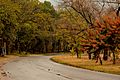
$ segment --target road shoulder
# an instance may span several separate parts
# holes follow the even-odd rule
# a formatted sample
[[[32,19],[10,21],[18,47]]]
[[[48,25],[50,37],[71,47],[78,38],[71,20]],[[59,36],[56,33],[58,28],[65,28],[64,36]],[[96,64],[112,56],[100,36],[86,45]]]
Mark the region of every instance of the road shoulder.
[[[112,74],[116,74],[120,75],[120,62],[119,64],[120,60],[116,61],[116,64],[114,65],[113,66],[112,61],[103,61],[103,65],[101,65],[98,63],[96,63],[96,60],[89,60],[86,56],[82,56],[82,57],[83,58],[79,59],[75,57],[77,56],[65,55],[60,56],[62,55],[58,56],[55,56],[51,58],[51,60],[58,63],[67,65],[75,67],[80,68],[86,69],[94,71],[103,72]]]
[[[17,58],[19,58],[17,56],[9,55],[8,55],[4,57],[0,57],[0,80],[10,80],[9,76],[6,75],[8,74],[4,71],[3,66],[7,63],[16,59]]]

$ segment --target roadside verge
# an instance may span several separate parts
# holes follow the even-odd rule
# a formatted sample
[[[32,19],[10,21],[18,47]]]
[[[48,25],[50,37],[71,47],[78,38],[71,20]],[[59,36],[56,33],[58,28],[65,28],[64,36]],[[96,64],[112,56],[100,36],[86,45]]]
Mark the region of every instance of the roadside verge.
[[[86,57],[88,56],[84,56],[80,59],[76,58],[76,56],[66,55],[62,55],[60,56],[55,56],[51,58],[51,60],[58,63],[67,65],[75,67],[80,68],[91,70],[101,72],[109,73],[113,74],[117,74],[120,75],[120,60],[116,61],[116,63],[117,64],[113,65],[111,60],[107,61],[103,61],[103,65],[100,65],[98,61],[98,63],[94,63],[97,61],[95,60],[90,60]]]
[[[9,62],[14,60],[19,56],[8,55],[4,57],[0,57],[0,80],[10,80],[9,76],[7,76],[7,74],[2,67],[4,67],[2,66]]]

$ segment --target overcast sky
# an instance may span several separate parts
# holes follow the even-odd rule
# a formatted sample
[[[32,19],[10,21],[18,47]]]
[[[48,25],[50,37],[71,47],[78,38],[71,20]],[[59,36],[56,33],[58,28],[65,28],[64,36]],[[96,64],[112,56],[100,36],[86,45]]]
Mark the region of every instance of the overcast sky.
[[[42,2],[46,1],[50,1],[52,5],[56,6],[57,5],[57,1],[59,0],[39,0]]]

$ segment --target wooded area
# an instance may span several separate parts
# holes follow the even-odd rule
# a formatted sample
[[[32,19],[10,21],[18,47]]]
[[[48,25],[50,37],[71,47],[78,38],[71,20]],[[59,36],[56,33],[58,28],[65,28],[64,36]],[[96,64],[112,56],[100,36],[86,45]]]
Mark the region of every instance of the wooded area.
[[[83,53],[88,53],[89,57],[89,59],[93,59],[93,58],[97,60],[97,62],[99,58],[101,64],[102,64],[102,60],[99,54],[103,54],[103,60],[108,60],[108,56],[113,58],[113,64],[115,64],[115,59],[116,61],[117,57],[120,47],[120,26],[119,7],[120,1],[118,0],[63,0],[59,2],[58,1],[58,6],[56,10],[53,5],[50,2],[46,1],[43,3],[38,0],[0,0],[0,49],[1,57],[3,52],[7,54],[10,54],[14,52],[18,52],[20,54],[21,52],[40,53],[44,53],[65,52],[69,52],[69,51],[73,54],[77,54],[77,57]],[[94,55],[93,57],[91,56]]]
[[[60,44],[60,40],[57,38],[56,34],[56,30],[55,23],[58,18],[58,15],[54,8],[51,4],[51,3],[46,1],[43,3],[42,3],[37,0],[0,0],[0,37],[2,44],[1,42],[1,47],[2,47],[6,46],[6,50],[7,54],[9,54],[15,51],[19,51],[19,53],[24,52],[22,51],[34,53],[35,52],[47,53],[48,52],[55,52],[53,51],[59,52],[58,45]]]

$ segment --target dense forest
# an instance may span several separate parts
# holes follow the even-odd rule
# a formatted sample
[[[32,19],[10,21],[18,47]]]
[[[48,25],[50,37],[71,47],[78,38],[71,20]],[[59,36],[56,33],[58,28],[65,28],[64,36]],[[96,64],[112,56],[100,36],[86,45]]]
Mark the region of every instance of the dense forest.
[[[1,47],[5,47],[6,49],[7,54],[9,54],[15,51],[19,51],[19,53],[24,52],[22,51],[34,53],[35,52],[47,53],[48,52],[59,52],[59,48],[60,42],[59,38],[57,38],[56,34],[56,30],[55,23],[59,16],[50,2],[44,1],[46,2],[42,3],[37,0],[0,0],[0,36],[1,44],[0,42]]]
[[[110,0],[106,1],[102,0],[97,1],[97,0],[94,1],[90,0],[63,0],[59,2],[57,9],[55,9],[53,5],[49,2],[48,1],[44,1],[43,3],[38,0],[0,0],[0,44],[1,52],[3,48],[4,50],[7,54],[10,54],[14,52],[18,52],[20,54],[21,52],[40,53],[44,53],[65,52],[69,52],[69,51],[73,54],[77,53],[77,57],[79,58],[79,54],[88,52],[89,58],[90,60],[93,53],[93,58],[99,59],[101,64],[102,64],[100,54],[103,54],[103,60],[107,60],[112,53],[113,57],[113,62],[115,65],[115,61],[117,52],[120,48],[120,34],[120,28],[119,7],[119,1],[115,0],[114,1]]]

